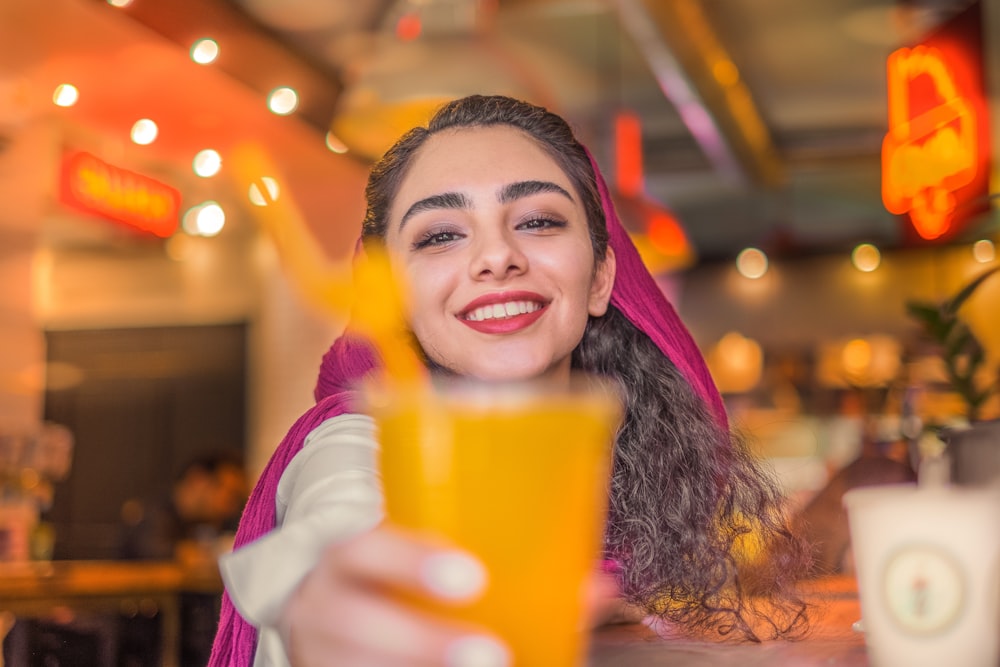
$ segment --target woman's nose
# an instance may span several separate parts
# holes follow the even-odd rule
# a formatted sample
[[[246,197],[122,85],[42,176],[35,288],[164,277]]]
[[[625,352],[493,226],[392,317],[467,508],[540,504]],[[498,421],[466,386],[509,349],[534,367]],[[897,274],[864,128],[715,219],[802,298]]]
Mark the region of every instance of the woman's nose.
[[[520,247],[512,230],[499,230],[480,236],[475,245],[475,253],[472,259],[470,270],[473,278],[501,278],[522,273],[527,267],[527,258]]]

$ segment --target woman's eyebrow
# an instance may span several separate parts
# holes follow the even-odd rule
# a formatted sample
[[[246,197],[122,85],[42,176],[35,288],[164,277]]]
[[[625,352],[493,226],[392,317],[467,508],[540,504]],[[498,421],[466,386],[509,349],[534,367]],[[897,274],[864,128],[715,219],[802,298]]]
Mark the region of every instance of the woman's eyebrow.
[[[500,191],[498,195],[499,202],[503,204],[509,203],[518,199],[541,193],[545,193],[550,192],[559,194],[565,197],[572,202],[573,198],[568,191],[554,182],[532,180],[512,183],[504,186]]]
[[[400,229],[405,225],[408,219],[419,213],[429,210],[442,209],[471,209],[473,206],[471,200],[462,193],[448,192],[429,196],[417,201],[410,206],[402,217],[400,224]]]

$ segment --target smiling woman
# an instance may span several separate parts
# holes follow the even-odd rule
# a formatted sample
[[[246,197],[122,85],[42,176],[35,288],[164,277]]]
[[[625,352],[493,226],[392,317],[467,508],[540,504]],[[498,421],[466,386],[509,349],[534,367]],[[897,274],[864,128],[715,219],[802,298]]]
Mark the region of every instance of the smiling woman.
[[[567,383],[574,368],[609,379],[618,387],[626,414],[616,437],[602,568],[594,564],[592,623],[653,615],[687,633],[715,632],[751,640],[795,634],[805,627],[804,606],[790,587],[807,560],[802,545],[785,527],[780,494],[729,430],[724,407],[696,345],[644,266],[616,215],[597,167],[564,120],[541,108],[504,97],[471,96],[445,105],[427,126],[410,131],[374,166],[368,182],[364,243],[387,247],[392,265],[410,287],[406,318],[414,343],[432,372],[498,381],[541,378]],[[383,525],[373,421],[357,409],[351,387],[381,364],[373,348],[350,327],[324,357],[316,392],[318,404],[298,421],[277,450],[250,501],[236,541],[237,550],[221,564],[228,592],[211,665],[455,664],[508,665],[502,640],[484,631],[421,615],[385,592],[402,590],[430,601],[477,595],[477,581],[438,580],[427,568],[446,555],[451,573],[477,570],[470,558]]]
[[[589,317],[605,314],[614,275],[614,253],[607,249],[598,259],[591,245],[586,213],[567,175],[530,135],[512,127],[492,126],[435,134],[425,142],[402,180],[384,232],[387,245],[405,280],[413,286],[409,322],[429,361],[456,374],[491,379],[522,379],[555,375],[568,378],[571,353],[581,338]]]

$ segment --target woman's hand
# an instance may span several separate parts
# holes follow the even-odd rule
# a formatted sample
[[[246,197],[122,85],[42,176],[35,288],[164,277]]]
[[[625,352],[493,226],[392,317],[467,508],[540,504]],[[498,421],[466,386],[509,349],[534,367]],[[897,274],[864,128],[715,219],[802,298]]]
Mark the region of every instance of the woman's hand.
[[[424,614],[400,601],[403,595],[458,605],[476,598],[487,583],[484,568],[469,555],[421,541],[384,525],[356,538],[327,548],[319,563],[294,591],[283,612],[279,630],[292,667],[330,667],[344,665],[352,667],[426,665],[497,667],[511,663],[509,653],[501,641],[486,631],[453,623]]]

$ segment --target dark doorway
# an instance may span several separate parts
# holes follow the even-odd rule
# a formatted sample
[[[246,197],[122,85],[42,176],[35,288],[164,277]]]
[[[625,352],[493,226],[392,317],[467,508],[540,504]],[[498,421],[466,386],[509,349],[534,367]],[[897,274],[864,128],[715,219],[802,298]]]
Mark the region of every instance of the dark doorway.
[[[68,478],[56,486],[53,506],[46,516],[56,530],[55,559],[114,559],[120,544],[122,507],[127,501],[154,502],[166,498],[175,475],[185,463],[196,457],[221,450],[245,451],[246,327],[243,323],[228,325],[101,330],[55,331],[46,333],[48,362],[80,380],[60,389],[57,382],[45,395],[45,418],[68,427],[75,438],[73,464]]]

